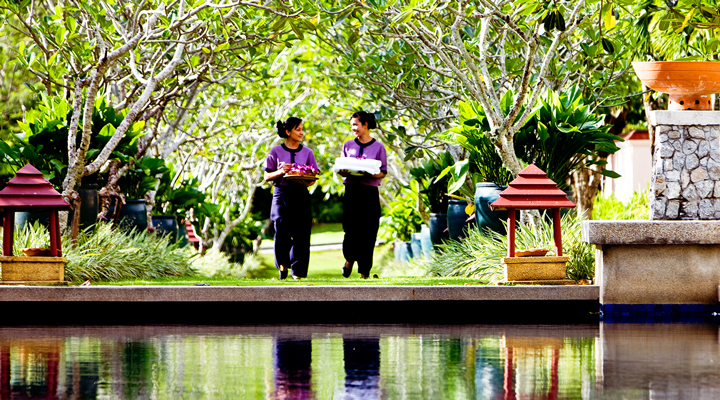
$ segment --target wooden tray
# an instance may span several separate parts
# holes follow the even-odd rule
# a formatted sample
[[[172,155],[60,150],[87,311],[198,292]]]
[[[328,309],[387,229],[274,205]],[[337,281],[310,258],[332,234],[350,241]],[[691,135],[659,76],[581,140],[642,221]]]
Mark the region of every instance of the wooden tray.
[[[311,181],[315,181],[319,178],[318,177],[313,175],[285,175],[282,177],[286,180],[298,180]]]

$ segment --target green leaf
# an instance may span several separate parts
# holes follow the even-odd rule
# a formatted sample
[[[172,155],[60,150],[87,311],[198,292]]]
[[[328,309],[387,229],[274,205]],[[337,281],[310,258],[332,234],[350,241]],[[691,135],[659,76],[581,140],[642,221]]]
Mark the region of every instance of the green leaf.
[[[611,178],[615,179],[621,177],[621,175],[616,172],[609,170],[603,170],[601,173],[601,175]]]
[[[301,29],[298,27],[292,22],[290,22],[290,24],[291,28],[299,40],[304,40],[304,35]]]
[[[611,41],[605,38],[602,38],[602,44],[603,48],[608,54],[612,55],[614,52],[614,46]]]

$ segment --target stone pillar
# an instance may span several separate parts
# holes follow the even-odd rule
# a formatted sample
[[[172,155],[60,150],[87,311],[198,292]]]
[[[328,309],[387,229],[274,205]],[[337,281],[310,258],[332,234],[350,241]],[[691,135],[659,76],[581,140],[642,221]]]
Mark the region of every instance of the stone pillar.
[[[720,111],[689,111],[653,111],[650,115],[650,122],[655,129],[655,142],[650,193],[650,220],[720,220]]]

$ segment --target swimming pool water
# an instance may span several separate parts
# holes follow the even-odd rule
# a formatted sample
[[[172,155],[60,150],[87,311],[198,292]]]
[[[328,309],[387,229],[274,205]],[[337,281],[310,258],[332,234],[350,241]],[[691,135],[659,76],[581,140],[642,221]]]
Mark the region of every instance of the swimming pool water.
[[[639,398],[720,399],[720,345],[717,324],[614,324],[602,323],[589,325],[495,325],[449,326],[415,325],[348,326],[338,325],[278,326],[0,327],[0,398],[89,399],[492,399],[631,399]]]

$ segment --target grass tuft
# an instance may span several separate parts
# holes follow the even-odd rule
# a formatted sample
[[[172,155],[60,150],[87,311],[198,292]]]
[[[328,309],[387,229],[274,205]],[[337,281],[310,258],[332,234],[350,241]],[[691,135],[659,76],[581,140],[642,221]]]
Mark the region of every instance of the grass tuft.
[[[423,263],[429,272],[442,276],[459,276],[475,278],[488,283],[495,283],[503,280],[502,258],[507,255],[507,236],[491,231],[481,232],[476,229],[472,229],[467,232],[466,238],[460,241],[448,241],[439,246],[439,250],[432,259]],[[569,257],[567,265],[567,277],[577,282],[582,279],[592,279],[594,275],[594,247],[582,241],[581,234],[580,219],[572,213],[562,217],[563,254]],[[540,248],[554,249],[553,229],[551,221],[543,220],[539,227],[529,226],[519,224],[516,230],[516,249]]]

